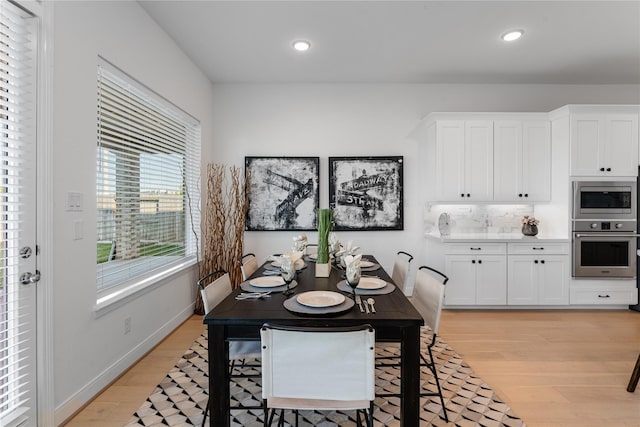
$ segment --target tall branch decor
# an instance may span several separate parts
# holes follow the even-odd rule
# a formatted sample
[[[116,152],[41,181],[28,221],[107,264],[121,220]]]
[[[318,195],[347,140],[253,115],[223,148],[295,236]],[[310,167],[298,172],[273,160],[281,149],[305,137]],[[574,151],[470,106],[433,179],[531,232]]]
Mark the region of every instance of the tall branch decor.
[[[243,178],[241,169],[235,166],[229,166],[229,177],[226,175],[226,165],[211,163],[207,165],[206,188],[206,195],[201,227],[201,246],[198,257],[199,277],[203,277],[217,270],[226,270],[229,274],[233,288],[237,287],[241,281],[241,271],[239,261],[243,253],[243,242],[246,212],[247,212],[246,189],[247,177]],[[195,306],[195,314],[204,314],[204,306],[198,291]]]

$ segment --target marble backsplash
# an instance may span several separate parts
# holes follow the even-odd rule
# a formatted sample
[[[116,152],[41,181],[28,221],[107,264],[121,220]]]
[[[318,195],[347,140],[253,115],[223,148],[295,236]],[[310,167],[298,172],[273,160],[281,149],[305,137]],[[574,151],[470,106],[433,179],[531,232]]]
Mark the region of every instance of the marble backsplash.
[[[534,211],[533,206],[529,205],[426,205],[424,209],[424,220],[425,232],[438,232],[438,216],[444,212],[450,214],[450,229],[451,233],[480,233],[484,232],[495,233],[519,233],[522,227],[521,220],[525,215],[534,216]]]

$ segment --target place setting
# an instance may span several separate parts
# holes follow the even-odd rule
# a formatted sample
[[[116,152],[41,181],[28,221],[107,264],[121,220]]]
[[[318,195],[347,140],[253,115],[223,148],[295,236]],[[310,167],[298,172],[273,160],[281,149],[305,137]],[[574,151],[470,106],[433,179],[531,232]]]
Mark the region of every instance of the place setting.
[[[296,260],[292,257],[287,255],[281,255],[279,262],[279,271],[278,275],[269,274],[253,278],[241,283],[240,288],[249,294],[242,293],[237,296],[236,299],[262,298],[268,296],[272,293],[281,293],[286,296],[293,294],[293,290],[299,283],[295,280],[297,271],[295,267],[295,262],[300,260]]]

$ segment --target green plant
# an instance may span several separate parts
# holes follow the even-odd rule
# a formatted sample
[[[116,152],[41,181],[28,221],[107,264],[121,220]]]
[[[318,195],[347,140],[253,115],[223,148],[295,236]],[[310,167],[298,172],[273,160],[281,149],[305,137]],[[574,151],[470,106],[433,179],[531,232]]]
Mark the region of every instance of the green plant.
[[[317,263],[321,264],[325,264],[329,262],[329,235],[331,231],[333,222],[333,211],[330,209],[319,209],[317,213],[318,221],[318,248]]]

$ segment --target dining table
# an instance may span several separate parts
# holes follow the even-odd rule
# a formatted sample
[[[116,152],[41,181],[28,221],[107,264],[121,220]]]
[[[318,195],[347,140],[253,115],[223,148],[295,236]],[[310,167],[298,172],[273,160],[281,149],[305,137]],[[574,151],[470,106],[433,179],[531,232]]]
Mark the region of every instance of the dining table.
[[[307,258],[297,275],[293,295],[286,296],[281,292],[271,292],[268,297],[237,299],[238,294],[247,293],[239,287],[203,317],[208,331],[209,400],[210,414],[209,423],[211,427],[227,427],[231,424],[229,354],[229,340],[260,340],[260,327],[266,323],[290,326],[317,327],[336,327],[369,324],[374,328],[377,342],[400,342],[400,425],[404,427],[418,427],[420,418],[420,329],[424,322],[421,316],[402,291],[393,285],[393,281],[371,254],[362,257],[379,266],[377,270],[362,272],[363,276],[370,275],[385,281],[390,291],[375,296],[375,312],[362,312],[356,303],[346,310],[336,313],[308,313],[291,310],[293,300],[287,300],[301,296],[306,296],[309,291],[328,291],[339,292],[347,298],[352,297],[340,282],[344,279],[344,271],[337,267],[332,267],[329,277],[316,277],[314,262]],[[249,280],[275,273],[272,263],[269,259],[251,276]],[[364,295],[363,301],[370,296]]]

